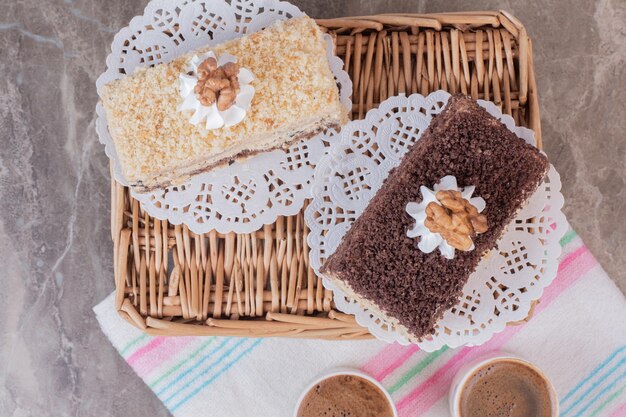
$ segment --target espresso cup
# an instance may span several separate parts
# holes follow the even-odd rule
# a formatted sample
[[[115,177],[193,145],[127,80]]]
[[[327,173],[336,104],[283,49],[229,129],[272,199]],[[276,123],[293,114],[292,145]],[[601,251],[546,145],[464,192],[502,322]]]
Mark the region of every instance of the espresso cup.
[[[464,410],[470,403],[482,405],[487,404],[486,407],[493,406],[494,415],[502,414],[507,415],[509,413],[498,413],[496,407],[509,406],[527,408],[539,407],[543,414],[552,417],[559,417],[559,406],[557,394],[550,380],[540,369],[531,363],[517,356],[509,354],[495,354],[480,358],[463,366],[453,380],[449,396],[449,406],[452,417],[471,417],[470,411]],[[506,400],[502,396],[493,398],[493,392],[490,393],[491,397],[487,398],[486,390],[490,389],[487,384],[477,385],[477,381],[484,378],[483,383],[487,383],[489,378],[500,378],[501,380],[515,378],[522,380],[527,377],[521,374],[528,375],[527,383],[541,395],[541,402],[538,395],[529,395],[527,399],[522,396],[516,400],[518,404],[506,404]],[[508,366],[507,372],[497,376],[490,377],[488,372],[503,372],[501,366]],[[509,393],[503,388],[505,384],[494,387],[495,392],[500,386],[505,397]],[[519,369],[519,375],[512,375],[514,369]],[[531,397],[536,399],[536,403],[531,405]],[[481,415],[488,415],[484,411]],[[536,411],[531,414],[536,415]],[[470,397],[474,395],[479,397]],[[480,397],[483,394],[485,398]]]
[[[298,400],[293,413],[293,417],[298,417],[302,406],[308,394],[314,390],[320,385],[334,377],[351,376],[355,378],[359,378],[373,385],[380,393],[382,398],[389,406],[392,417],[399,417],[394,403],[389,393],[377,380],[366,374],[357,370],[349,368],[336,368],[324,373],[312,380],[303,391]]]

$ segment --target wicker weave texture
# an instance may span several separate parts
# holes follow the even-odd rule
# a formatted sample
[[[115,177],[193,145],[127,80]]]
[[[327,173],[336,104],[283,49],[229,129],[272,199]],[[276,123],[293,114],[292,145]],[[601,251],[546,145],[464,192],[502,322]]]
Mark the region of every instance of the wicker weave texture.
[[[123,318],[152,335],[218,335],[260,337],[274,336],[337,339],[359,339],[372,337],[366,330],[358,326],[352,317],[333,310],[332,294],[324,288],[309,265],[306,239],[308,231],[303,219],[303,210],[295,216],[283,217],[251,234],[220,234],[216,232],[196,236],[185,226],[176,226],[149,216],[130,195],[128,189],[112,181],[112,236],[114,243],[116,307]],[[533,129],[541,146],[538,102],[532,63],[532,47],[523,25],[505,11],[419,15],[395,14],[323,20],[317,22],[334,38],[337,55],[342,58],[354,84],[352,118],[359,118],[390,96],[417,92],[426,95],[438,89],[468,94],[477,99],[491,100],[514,118],[517,124]]]

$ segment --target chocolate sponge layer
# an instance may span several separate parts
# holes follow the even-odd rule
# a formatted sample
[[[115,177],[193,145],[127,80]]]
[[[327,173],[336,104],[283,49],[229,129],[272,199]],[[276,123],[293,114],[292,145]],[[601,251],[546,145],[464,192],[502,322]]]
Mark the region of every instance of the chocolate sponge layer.
[[[433,332],[434,326],[445,311],[456,303],[464,285],[484,254],[495,246],[504,229],[512,220],[515,214],[543,180],[549,166],[547,159],[534,147],[524,142],[470,98],[458,95],[450,98],[444,111],[435,117],[421,139],[410,149],[397,168],[393,170],[361,216],[356,220],[336,251],[322,267],[322,273],[336,280],[343,287],[348,288],[368,304],[373,305],[402,326],[410,338],[417,339]],[[445,175],[455,175],[460,187],[476,185],[474,196],[481,196],[486,202],[485,213],[490,230],[474,238],[475,250],[468,252],[457,251],[453,260],[445,259],[437,249],[428,255],[417,249],[418,239],[406,237],[406,231],[414,225],[414,220],[404,211],[408,202],[420,202],[422,198],[419,188],[423,185],[432,188]]]

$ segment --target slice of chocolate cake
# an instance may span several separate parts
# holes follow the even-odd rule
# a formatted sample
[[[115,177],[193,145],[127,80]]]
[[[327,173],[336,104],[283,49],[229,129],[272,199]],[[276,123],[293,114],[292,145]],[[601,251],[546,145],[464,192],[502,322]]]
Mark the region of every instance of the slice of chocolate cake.
[[[392,171],[381,188],[345,236],[338,249],[323,265],[321,272],[366,307],[378,311],[409,339],[415,341],[433,332],[437,320],[456,303],[464,285],[484,254],[493,248],[509,223],[542,181],[549,167],[548,159],[534,147],[524,142],[470,98],[458,95],[450,98],[445,110],[433,120],[421,139],[406,154],[398,167]],[[409,213],[417,207],[424,208],[421,214]],[[458,190],[450,190],[458,185]]]

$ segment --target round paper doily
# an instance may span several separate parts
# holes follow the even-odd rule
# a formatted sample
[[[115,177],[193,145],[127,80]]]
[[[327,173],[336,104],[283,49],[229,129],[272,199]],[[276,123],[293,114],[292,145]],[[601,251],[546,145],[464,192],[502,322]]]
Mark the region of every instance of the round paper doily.
[[[503,330],[508,322],[518,321],[527,317],[533,300],[540,298],[545,287],[551,283],[556,274],[561,250],[559,240],[565,232],[567,225],[562,211],[563,198],[560,192],[561,183],[557,171],[551,166],[546,179],[509,226],[499,243],[499,249],[482,261],[464,288],[458,304],[446,312],[437,325],[434,334],[417,344],[425,351],[434,351],[445,345],[452,347],[478,345],[490,339],[493,334]],[[418,141],[434,115],[442,111],[450,95],[446,92],[438,91],[426,97],[416,94],[389,98],[377,108],[368,112],[365,119],[350,122],[342,128],[341,132],[326,140],[333,144],[328,154],[319,162],[312,188],[313,201],[306,210],[305,219],[310,229],[308,237],[311,264],[317,274],[324,260],[334,252],[351,224],[363,211],[393,167],[397,166],[410,145]],[[384,342],[410,343],[379,316],[363,307],[343,293],[328,279],[322,276],[324,286],[332,290],[338,310],[355,315],[356,321]],[[535,146],[534,131],[521,127],[516,127],[512,118],[504,114],[491,102],[479,101],[480,105],[501,121],[520,138]]]
[[[173,224],[186,224],[194,233],[202,233],[215,229],[219,232],[249,233],[275,221],[278,215],[295,215],[309,196],[309,190],[317,162],[326,152],[328,144],[321,140],[322,134],[311,139],[294,144],[286,151],[280,150],[261,154],[242,162],[193,177],[183,184],[146,193],[130,192],[149,214],[157,219],[166,219]],[[128,26],[119,31],[114,38],[111,54],[107,58],[107,69],[97,80],[98,90],[107,83],[131,73],[137,68],[170,61],[181,55],[206,45],[214,45],[264,28],[276,21],[304,15],[297,7],[289,3],[275,0],[233,0],[229,3],[211,0],[152,0],[146,7],[143,15],[134,17]],[[340,91],[340,100],[347,109],[351,109],[352,82],[343,68],[343,61],[333,54],[333,43],[330,35],[325,35],[329,63]],[[96,130],[113,165],[114,178],[123,185],[127,184],[121,171],[102,105],[98,103],[97,108]]]

